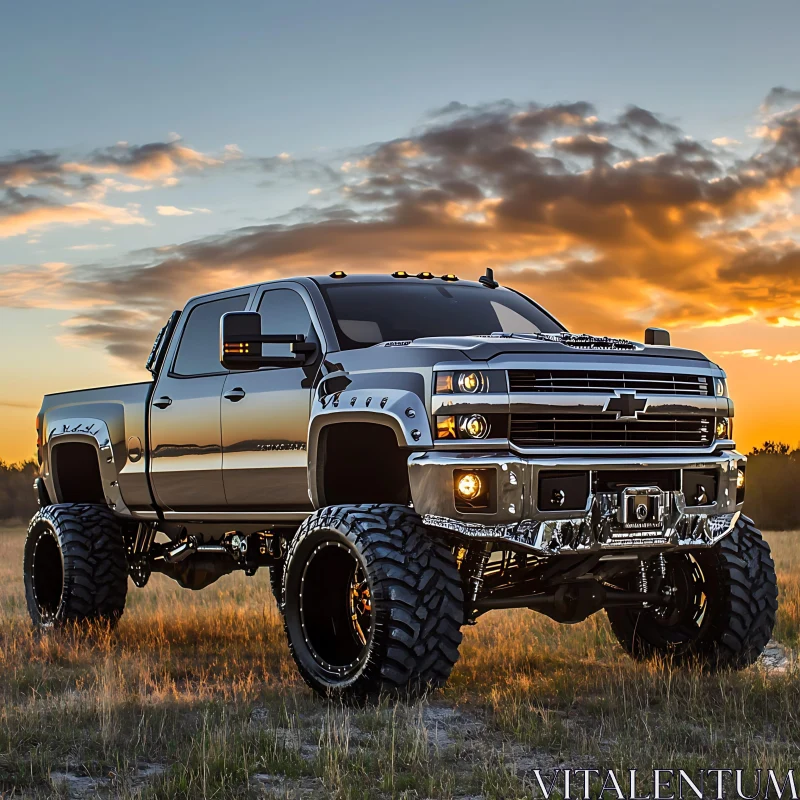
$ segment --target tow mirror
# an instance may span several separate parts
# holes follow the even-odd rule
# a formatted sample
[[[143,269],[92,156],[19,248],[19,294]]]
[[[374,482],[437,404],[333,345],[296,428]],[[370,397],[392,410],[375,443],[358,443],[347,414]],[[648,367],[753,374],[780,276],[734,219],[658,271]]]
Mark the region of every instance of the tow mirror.
[[[261,333],[261,315],[256,312],[228,312],[221,317],[220,330],[220,361],[223,367],[232,370],[253,370],[266,366],[282,367],[303,365],[316,351],[316,345],[312,342],[306,342],[303,334],[285,334],[274,335]],[[262,355],[261,344],[289,344],[293,355],[285,356]]]
[[[645,330],[645,344],[650,345],[665,346],[669,346],[671,342],[669,331],[661,328],[650,327]]]

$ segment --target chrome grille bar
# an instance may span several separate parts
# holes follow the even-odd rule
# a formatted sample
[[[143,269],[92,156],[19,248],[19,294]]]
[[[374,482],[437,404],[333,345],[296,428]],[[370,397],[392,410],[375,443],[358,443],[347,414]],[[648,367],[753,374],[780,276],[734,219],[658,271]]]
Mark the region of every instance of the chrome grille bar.
[[[522,447],[703,447],[710,445],[713,439],[714,417],[654,415],[647,415],[635,420],[619,420],[609,414],[511,414],[510,438],[513,443]]]
[[[551,392],[612,393],[619,390],[629,390],[652,394],[710,396],[713,392],[713,384],[706,376],[681,374],[637,372],[577,370],[512,370],[508,372],[511,393],[534,392]]]

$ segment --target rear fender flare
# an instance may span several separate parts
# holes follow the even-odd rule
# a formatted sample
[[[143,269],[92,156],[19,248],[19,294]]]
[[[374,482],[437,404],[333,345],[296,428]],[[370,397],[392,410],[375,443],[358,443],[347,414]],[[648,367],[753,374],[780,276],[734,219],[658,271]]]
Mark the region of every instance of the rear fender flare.
[[[112,444],[107,424],[101,419],[86,417],[61,418],[46,427],[46,438],[43,449],[42,475],[50,498],[57,498],[54,474],[52,468],[52,452],[56,446],[69,442],[89,444],[95,448],[97,456],[104,495],[109,508],[118,514],[129,514],[120,491]]]

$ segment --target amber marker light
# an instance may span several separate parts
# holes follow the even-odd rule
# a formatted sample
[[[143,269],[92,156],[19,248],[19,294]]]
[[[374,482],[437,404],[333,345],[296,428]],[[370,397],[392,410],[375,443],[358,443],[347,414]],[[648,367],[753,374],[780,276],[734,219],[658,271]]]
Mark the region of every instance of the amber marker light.
[[[442,416],[437,418],[436,426],[437,428],[437,439],[456,438],[456,421],[454,416]]]
[[[745,473],[742,469],[738,469],[737,474],[737,489],[742,490],[745,485]]]
[[[481,494],[482,488],[481,480],[477,474],[468,472],[463,474],[456,479],[455,490],[459,497],[467,501],[472,501]]]
[[[224,343],[224,354],[249,354],[249,343],[231,343],[227,342],[229,343]]]
[[[437,394],[440,393],[453,393],[453,374],[443,372],[436,374],[435,390]]]

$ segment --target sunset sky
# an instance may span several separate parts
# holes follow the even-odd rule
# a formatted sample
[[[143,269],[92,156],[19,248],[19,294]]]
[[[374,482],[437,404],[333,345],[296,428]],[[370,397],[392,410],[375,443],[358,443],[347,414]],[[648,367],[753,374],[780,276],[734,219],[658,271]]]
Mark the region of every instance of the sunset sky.
[[[674,344],[700,349],[727,370],[736,406],[735,436],[744,450],[768,438],[800,443],[800,3],[791,2],[445,2],[137,3],[77,3],[12,4],[4,7],[0,94],[0,330],[3,341],[0,393],[0,460],[17,461],[35,453],[34,418],[43,393],[146,378],[142,364],[161,323],[191,295],[279,276],[349,271],[433,270],[475,278],[491,265],[502,282],[524,291],[555,313],[572,330],[640,338],[648,324],[670,328]]]

